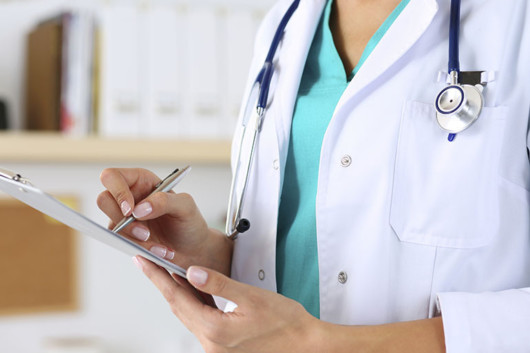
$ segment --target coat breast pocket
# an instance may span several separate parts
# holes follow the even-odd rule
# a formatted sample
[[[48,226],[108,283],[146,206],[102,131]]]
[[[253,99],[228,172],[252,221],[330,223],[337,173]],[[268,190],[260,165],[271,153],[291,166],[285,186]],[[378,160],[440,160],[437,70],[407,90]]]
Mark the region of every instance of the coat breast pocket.
[[[453,142],[448,142],[448,133],[444,132],[437,124],[433,105],[419,102],[407,102],[404,108],[400,128],[393,185],[390,218],[390,224],[401,241],[433,246],[456,248],[473,248],[487,245],[497,231],[499,220],[497,187],[500,151],[502,143],[506,109],[504,107],[484,108],[478,120],[469,128],[456,136]]]

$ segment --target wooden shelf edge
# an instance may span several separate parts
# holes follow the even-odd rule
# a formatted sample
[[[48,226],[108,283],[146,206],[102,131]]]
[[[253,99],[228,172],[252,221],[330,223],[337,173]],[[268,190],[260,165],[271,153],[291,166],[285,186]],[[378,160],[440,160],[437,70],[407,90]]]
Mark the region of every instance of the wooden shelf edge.
[[[183,162],[194,164],[230,164],[230,142],[225,140],[186,140],[165,138],[161,139],[136,139],[106,138],[94,136],[86,137],[72,137],[54,133],[27,133],[0,133],[0,162],[31,163],[126,163],[137,162],[162,163]]]

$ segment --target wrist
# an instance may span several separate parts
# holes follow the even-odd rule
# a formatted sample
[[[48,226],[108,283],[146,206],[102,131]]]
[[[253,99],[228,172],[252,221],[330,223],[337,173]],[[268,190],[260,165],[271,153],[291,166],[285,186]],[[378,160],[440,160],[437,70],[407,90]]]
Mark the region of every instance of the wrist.
[[[232,257],[234,242],[228,238],[225,234],[218,230],[213,228],[208,229],[209,234],[205,243],[201,250],[203,258],[205,254],[208,254],[207,264],[206,267],[213,269],[230,277]]]
[[[414,321],[393,323],[389,324],[365,326],[348,326],[324,323],[324,331],[320,334],[325,345],[320,347],[323,351],[335,353],[348,353],[353,352],[360,353],[383,352],[407,353],[424,352],[441,353],[445,352],[445,345],[441,318],[434,318]]]
[[[316,352],[345,353],[355,352],[357,353],[368,352],[367,347],[369,344],[358,330],[362,327],[356,326],[349,326],[334,324],[318,320],[319,324],[313,331],[314,338],[311,347],[315,347],[310,350],[310,352]]]
[[[330,324],[314,317],[308,313],[307,318],[302,331],[302,336],[299,342],[302,342],[301,346],[300,353],[310,353],[335,352],[332,350],[334,335],[335,331],[330,327],[335,325]]]

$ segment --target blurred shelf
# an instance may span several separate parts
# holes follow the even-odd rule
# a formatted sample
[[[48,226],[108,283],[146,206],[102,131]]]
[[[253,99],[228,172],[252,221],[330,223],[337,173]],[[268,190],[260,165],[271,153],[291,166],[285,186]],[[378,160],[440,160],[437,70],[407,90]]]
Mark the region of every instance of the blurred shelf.
[[[58,133],[29,133],[25,132],[9,133],[0,133],[0,163],[8,162],[23,163],[32,162],[41,163],[162,163],[183,162],[193,164],[229,164],[231,142],[222,140],[184,140],[164,138],[154,139],[144,139],[106,138],[94,136],[86,137],[74,137],[64,136]]]

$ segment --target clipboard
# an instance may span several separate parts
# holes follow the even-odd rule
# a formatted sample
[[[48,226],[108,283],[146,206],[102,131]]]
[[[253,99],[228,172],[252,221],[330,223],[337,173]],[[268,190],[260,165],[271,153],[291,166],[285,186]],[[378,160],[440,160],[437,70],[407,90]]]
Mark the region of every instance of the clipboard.
[[[33,186],[30,181],[18,174],[0,168],[0,190],[4,192],[35,209],[78,231],[83,234],[95,239],[112,247],[128,255],[133,256],[139,255],[166,269],[169,273],[174,273],[186,279],[186,270],[183,268],[153,254],[139,245],[128,239],[104,227],[93,221],[64,204],[50,195]]]

